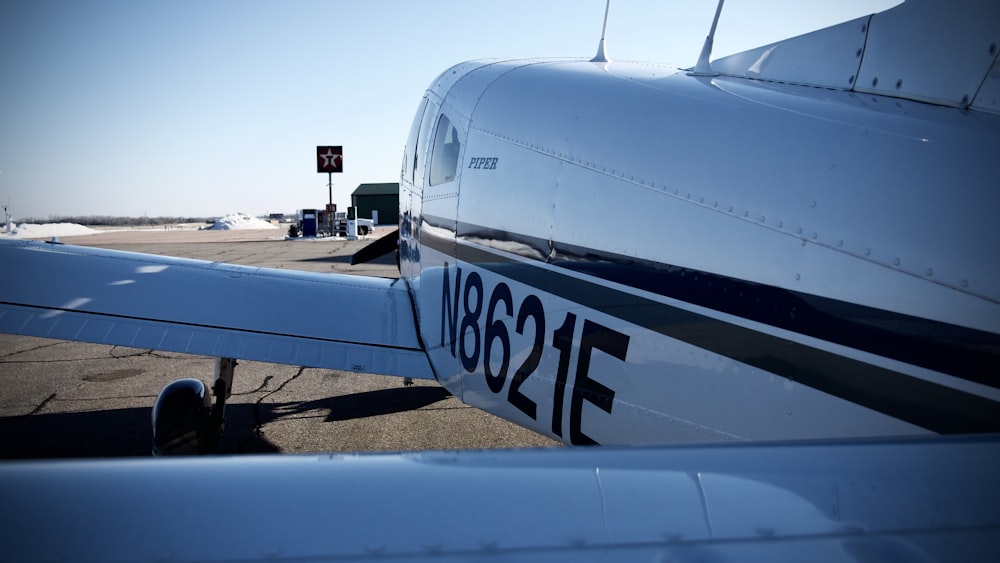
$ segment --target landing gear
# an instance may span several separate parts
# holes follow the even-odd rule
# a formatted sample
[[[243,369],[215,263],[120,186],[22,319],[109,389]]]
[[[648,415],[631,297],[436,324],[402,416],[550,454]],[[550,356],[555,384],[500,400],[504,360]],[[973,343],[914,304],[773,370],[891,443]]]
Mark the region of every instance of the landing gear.
[[[219,358],[216,363],[216,371],[212,389],[215,400],[214,405],[204,383],[196,379],[182,379],[170,383],[158,395],[152,411],[153,438],[152,447],[154,455],[190,455],[211,453],[217,445],[223,433],[225,404],[231,393],[234,371],[237,361],[231,358]]]

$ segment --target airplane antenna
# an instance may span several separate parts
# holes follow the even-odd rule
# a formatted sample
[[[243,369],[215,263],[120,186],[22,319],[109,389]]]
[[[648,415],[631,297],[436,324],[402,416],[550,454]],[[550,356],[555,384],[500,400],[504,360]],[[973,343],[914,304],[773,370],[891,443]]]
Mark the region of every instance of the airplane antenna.
[[[611,0],[607,0],[601,36],[597,53],[591,62],[605,63],[609,62],[605,54],[605,39],[608,16]]]
[[[710,56],[712,51],[717,24],[720,17],[724,2],[724,0],[719,0],[711,28],[702,49],[697,63],[692,74],[697,75],[710,76],[715,75],[711,67],[710,60]]]

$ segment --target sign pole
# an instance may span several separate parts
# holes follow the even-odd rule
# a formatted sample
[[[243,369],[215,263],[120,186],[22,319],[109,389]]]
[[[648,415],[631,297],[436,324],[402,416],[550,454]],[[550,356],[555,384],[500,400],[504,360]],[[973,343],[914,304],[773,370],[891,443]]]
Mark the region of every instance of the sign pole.
[[[328,232],[331,237],[333,234],[333,217],[335,210],[332,198],[332,173],[343,173],[343,146],[317,146],[317,173],[327,172],[328,176],[328,203],[326,207]]]

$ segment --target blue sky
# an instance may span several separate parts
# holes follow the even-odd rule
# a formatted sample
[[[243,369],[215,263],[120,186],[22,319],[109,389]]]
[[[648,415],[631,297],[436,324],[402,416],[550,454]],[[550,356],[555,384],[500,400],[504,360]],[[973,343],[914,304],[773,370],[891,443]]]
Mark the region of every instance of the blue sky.
[[[405,138],[422,92],[439,73],[455,63],[475,58],[520,56],[591,57],[597,50],[605,0],[407,1],[265,0],[6,0],[0,4],[0,198],[16,218],[79,215],[217,216],[238,211],[259,214],[322,206],[327,200],[327,176],[315,172],[315,146],[343,144],[345,172],[334,176],[334,201],[343,207],[359,183],[396,181]],[[609,58],[694,65],[714,13],[716,0],[613,0],[606,34]],[[718,28],[713,59],[887,8],[898,0],[806,2],[799,0],[727,0]]]

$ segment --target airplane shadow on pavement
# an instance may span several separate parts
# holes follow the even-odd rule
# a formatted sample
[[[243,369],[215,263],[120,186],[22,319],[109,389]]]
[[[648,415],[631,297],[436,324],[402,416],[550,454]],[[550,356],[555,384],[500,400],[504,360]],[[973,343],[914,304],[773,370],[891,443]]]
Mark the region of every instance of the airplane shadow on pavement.
[[[111,410],[63,413],[51,413],[6,417],[0,417],[0,459],[97,458],[151,456],[151,409],[144,407]],[[447,398],[450,394],[442,387],[417,386],[370,391],[315,400],[278,403],[239,403],[227,405],[226,430],[219,447],[219,454],[274,453],[282,451],[281,445],[270,442],[258,430],[260,426],[286,417],[297,418],[311,412],[326,411],[326,416],[317,417],[317,423],[327,423],[415,410]]]
[[[265,420],[284,416],[297,415],[314,411],[325,410],[329,413],[325,418],[325,422],[343,421],[415,410],[448,398],[451,394],[442,387],[432,386],[418,386],[383,389],[323,398],[311,401],[267,405],[269,413],[261,415]]]

